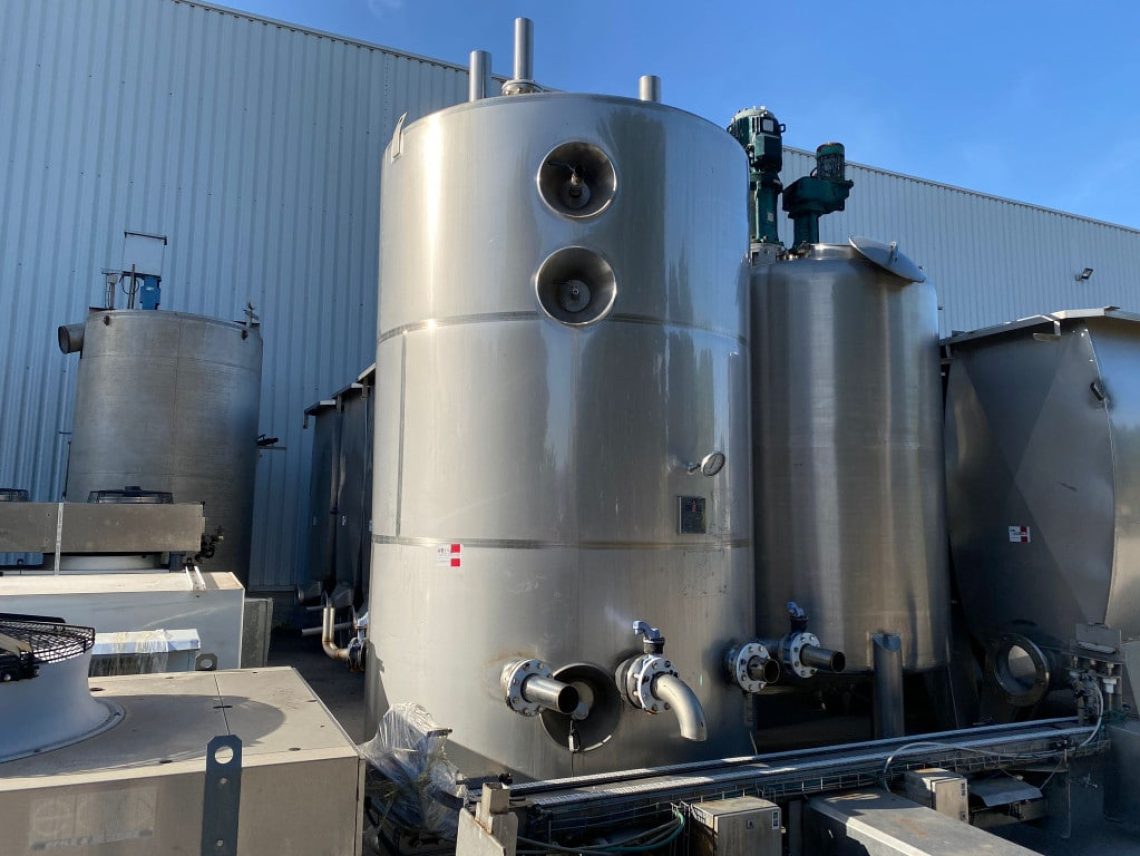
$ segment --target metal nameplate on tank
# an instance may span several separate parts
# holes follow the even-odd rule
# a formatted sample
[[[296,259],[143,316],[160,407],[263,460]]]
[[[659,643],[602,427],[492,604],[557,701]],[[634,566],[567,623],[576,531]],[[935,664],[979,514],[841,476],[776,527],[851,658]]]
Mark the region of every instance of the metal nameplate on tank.
[[[678,530],[680,534],[707,534],[706,501],[705,497],[689,496],[678,496]]]

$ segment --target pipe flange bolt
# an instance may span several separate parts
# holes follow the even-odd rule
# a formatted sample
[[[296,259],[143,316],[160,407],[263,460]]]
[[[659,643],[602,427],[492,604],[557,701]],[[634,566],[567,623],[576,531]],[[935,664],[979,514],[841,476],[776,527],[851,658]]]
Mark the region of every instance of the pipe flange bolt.
[[[817,669],[804,664],[801,659],[802,649],[806,646],[820,647],[820,641],[813,633],[803,631],[791,634],[787,637],[783,647],[783,662],[789,666],[797,677],[805,679],[813,677],[816,673]]]
[[[767,681],[751,677],[749,665],[754,658],[764,662],[770,659],[769,651],[761,642],[751,641],[729,651],[727,664],[731,679],[746,693],[758,693],[767,686]]]
[[[626,672],[626,694],[630,701],[636,706],[650,713],[660,713],[666,710],[666,704],[654,694],[653,689],[655,679],[662,675],[679,676],[671,661],[660,655],[641,655],[632,662]]]
[[[526,680],[532,677],[550,678],[553,672],[548,665],[537,659],[526,659],[513,662],[504,667],[501,678],[501,683],[507,706],[516,713],[530,717],[538,715],[543,708],[539,703],[528,701],[523,695],[523,686]]]

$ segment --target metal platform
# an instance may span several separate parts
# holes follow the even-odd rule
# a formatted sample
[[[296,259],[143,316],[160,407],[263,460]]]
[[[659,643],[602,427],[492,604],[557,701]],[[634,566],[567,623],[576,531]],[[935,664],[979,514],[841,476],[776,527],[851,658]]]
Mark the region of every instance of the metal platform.
[[[512,801],[523,817],[522,833],[548,839],[585,830],[589,826],[627,823],[667,813],[674,804],[735,796],[753,795],[773,800],[890,784],[910,769],[933,766],[964,773],[1056,763],[1101,751],[1108,741],[1075,718],[1058,718],[1031,722],[982,727],[817,748],[523,784],[512,787]]]

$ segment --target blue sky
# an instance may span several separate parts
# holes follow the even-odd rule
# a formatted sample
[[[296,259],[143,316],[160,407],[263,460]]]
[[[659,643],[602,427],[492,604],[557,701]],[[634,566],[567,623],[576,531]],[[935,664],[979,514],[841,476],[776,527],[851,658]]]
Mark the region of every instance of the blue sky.
[[[852,160],[1140,228],[1140,4],[1129,0],[1036,0],[901,0],[766,2],[682,2],[482,0],[219,0],[224,5],[462,64],[472,48],[490,49],[496,73],[510,72],[512,17],[525,14],[536,22],[535,70],[538,81],[560,89],[634,95],[639,74],[660,74],[665,101],[723,124],[738,107],[765,103],[788,127],[786,142],[805,149],[827,140],[843,141]]]

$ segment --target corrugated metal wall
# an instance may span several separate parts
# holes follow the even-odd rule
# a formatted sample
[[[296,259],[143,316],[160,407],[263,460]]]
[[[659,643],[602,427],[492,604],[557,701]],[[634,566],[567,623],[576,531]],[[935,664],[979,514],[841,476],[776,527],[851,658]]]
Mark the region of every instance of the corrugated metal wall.
[[[279,436],[286,450],[262,453],[258,474],[252,585],[258,587],[290,586],[303,569],[311,437],[300,429],[305,407],[351,380],[373,359],[380,154],[400,113],[415,117],[463,99],[467,74],[455,67],[180,0],[0,0],[0,116],[0,452],[0,484],[29,487],[38,501],[58,498],[64,476],[76,361],[58,353],[55,325],[78,320],[101,293],[99,270],[120,265],[124,228],[168,235],[164,285],[164,307],[236,319],[250,299],[264,320],[265,352],[261,431]],[[1133,273],[1140,250],[1139,232],[854,165],[849,173],[856,183],[846,213],[824,219],[822,238],[842,241],[854,233],[895,241],[928,271],[942,298],[943,330],[972,328],[1055,308],[1112,304],[1140,311],[1140,279]],[[810,170],[811,158],[795,151],[786,156],[785,184]],[[1073,274],[1087,266],[1096,269],[1091,281],[1077,284]]]
[[[311,437],[301,429],[304,408],[329,390],[340,387],[374,359],[380,156],[398,117],[407,110],[410,119],[465,98],[466,73],[456,68],[176,0],[3,0],[0,4],[0,116],[0,479],[0,484],[28,487],[38,501],[58,498],[64,475],[77,358],[62,356],[55,344],[55,325],[82,319],[86,306],[101,299],[100,269],[120,266],[124,228],[168,235],[163,286],[163,307],[236,319],[249,299],[262,317],[265,348],[260,430],[280,437],[286,451],[262,452],[258,473],[252,586],[289,586],[303,560]]]
[[[858,233],[885,241],[898,240],[900,249],[925,268],[939,295],[942,332],[969,330],[1039,313],[1063,309],[1113,305],[1140,312],[1140,231],[1117,226],[863,166],[849,165],[848,175],[855,183],[844,211],[821,220],[821,240],[839,243]],[[812,169],[815,158],[802,151],[785,153],[783,179],[785,186]],[[785,217],[781,226],[781,238],[790,242],[793,227]],[[1095,270],[1090,280],[1078,282],[1074,276],[1087,266]]]

